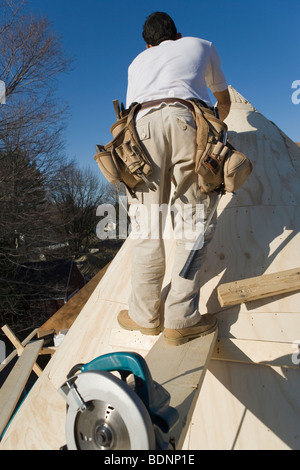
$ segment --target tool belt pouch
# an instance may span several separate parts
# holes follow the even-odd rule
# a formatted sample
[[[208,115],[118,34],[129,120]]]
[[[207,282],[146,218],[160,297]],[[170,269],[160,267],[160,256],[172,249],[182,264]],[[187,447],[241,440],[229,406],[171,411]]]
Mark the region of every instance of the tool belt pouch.
[[[148,179],[152,172],[152,167],[148,158],[141,144],[136,131],[135,124],[135,116],[140,105],[136,105],[131,111],[125,110],[126,115],[124,116],[111,126],[110,130],[114,137],[112,141],[104,146],[98,146],[101,151],[97,153],[94,157],[100,169],[109,182],[114,183],[118,181],[123,182],[127,188],[133,189],[136,185],[142,181],[148,185],[151,190],[152,186]]]
[[[114,184],[121,180],[121,169],[111,152],[107,151],[106,152],[103,147],[103,151],[98,152],[94,157],[101,171],[105,177],[108,181]]]
[[[242,153],[237,151],[228,143],[228,151],[225,160],[223,174],[224,172],[224,184],[225,190],[229,192],[233,192],[239,189],[244,183],[252,171],[252,165],[249,159]]]
[[[204,193],[208,193],[224,185],[224,189],[229,192],[233,192],[241,187],[248,177],[252,170],[252,165],[248,158],[240,152],[237,152],[227,140],[227,125],[215,116],[212,110],[199,106],[195,102],[191,101],[194,107],[194,113],[197,129],[197,148],[195,162],[195,170],[198,175],[200,190]]]

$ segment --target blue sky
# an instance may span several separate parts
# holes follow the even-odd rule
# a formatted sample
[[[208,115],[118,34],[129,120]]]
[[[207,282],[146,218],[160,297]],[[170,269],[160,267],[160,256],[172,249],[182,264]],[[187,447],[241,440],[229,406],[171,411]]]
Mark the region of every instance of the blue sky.
[[[182,35],[202,37],[213,42],[218,50],[227,81],[255,106],[259,111],[276,124],[294,141],[300,142],[300,104],[292,103],[292,83],[300,78],[300,37],[299,32],[300,0],[213,0],[153,0],[148,2],[143,0],[104,0],[27,0],[27,6],[33,13],[48,17],[54,29],[61,37],[66,54],[75,58],[71,72],[60,78],[58,93],[61,100],[68,103],[70,109],[66,137],[66,151],[68,156],[77,160],[81,166],[90,166],[98,171],[93,158],[95,144],[105,144],[111,140],[110,127],[115,120],[112,100],[116,99],[125,102],[128,64],[146,47],[141,35],[143,24],[147,16],[154,11],[164,11],[170,14]]]

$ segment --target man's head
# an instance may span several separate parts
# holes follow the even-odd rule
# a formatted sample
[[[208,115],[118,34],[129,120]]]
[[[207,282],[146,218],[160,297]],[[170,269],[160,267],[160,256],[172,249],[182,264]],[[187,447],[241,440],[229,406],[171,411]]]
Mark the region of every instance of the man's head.
[[[143,37],[148,47],[149,46],[155,46],[159,45],[162,41],[169,40],[175,40],[180,38],[181,34],[177,32],[176,26],[173,21],[167,13],[161,12],[155,12],[150,15],[146,20],[143,29]]]

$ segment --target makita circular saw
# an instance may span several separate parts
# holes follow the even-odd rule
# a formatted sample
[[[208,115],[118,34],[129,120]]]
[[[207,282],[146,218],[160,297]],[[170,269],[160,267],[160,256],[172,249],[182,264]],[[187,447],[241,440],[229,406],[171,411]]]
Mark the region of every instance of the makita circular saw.
[[[66,449],[71,450],[149,450],[173,448],[169,433],[171,429],[178,421],[178,412],[169,405],[170,395],[161,385],[153,381],[146,361],[138,353],[118,352],[103,355],[86,364],[79,364],[73,367],[69,373],[66,381],[59,390],[67,403],[66,422]]]

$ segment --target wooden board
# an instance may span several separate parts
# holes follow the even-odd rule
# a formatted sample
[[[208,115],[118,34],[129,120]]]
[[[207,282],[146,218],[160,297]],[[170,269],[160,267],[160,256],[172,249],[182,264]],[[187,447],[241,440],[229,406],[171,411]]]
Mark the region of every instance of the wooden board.
[[[24,351],[24,347],[23,345],[8,326],[9,325],[4,325],[1,329],[16,348],[18,355],[19,355]],[[35,373],[39,376],[41,375],[42,371],[38,364],[34,363],[33,365],[33,369]]]
[[[218,297],[221,307],[225,307],[251,301],[276,295],[289,293],[300,289],[300,267],[292,269],[246,279],[236,281],[220,285],[218,288]]]
[[[217,331],[208,335],[193,340],[183,345],[175,347],[169,346],[165,344],[163,336],[159,339],[151,349],[145,358],[150,370],[153,379],[164,387],[171,395],[170,405],[178,410],[179,418],[178,422],[171,431],[169,436],[174,440],[177,449],[181,449],[184,441],[195,406],[205,375],[214,347],[217,337]]]
[[[299,450],[299,411],[299,371],[294,369],[286,369],[279,367],[266,367],[262,365],[253,365],[213,360],[210,365],[204,380],[184,446],[185,449],[198,450]]]
[[[17,349],[14,349],[11,354],[8,355],[10,356],[7,356],[4,362],[0,364],[0,372],[7,366],[14,357],[18,355],[18,353]],[[24,348],[30,340],[37,334],[38,329],[36,329],[32,331],[21,343],[21,344]]]
[[[296,368],[300,374],[299,359],[299,342],[290,343],[284,342],[260,341],[246,340],[231,338],[219,338],[216,344],[212,355],[212,359],[225,361],[238,362],[248,364],[259,364],[271,366],[278,366],[288,368]]]
[[[43,344],[43,340],[39,340],[34,342],[27,344],[22,352],[20,357],[14,366],[0,390],[0,403],[2,404],[0,410],[0,437],[7,424],[16,406],[26,383],[31,372],[34,364]]]

